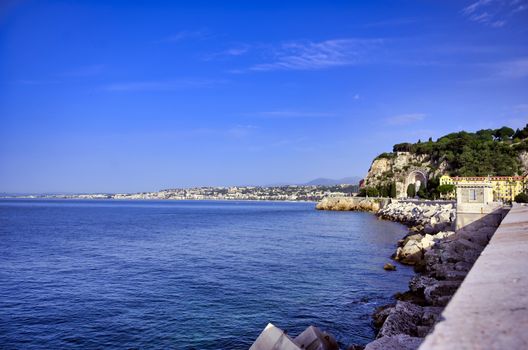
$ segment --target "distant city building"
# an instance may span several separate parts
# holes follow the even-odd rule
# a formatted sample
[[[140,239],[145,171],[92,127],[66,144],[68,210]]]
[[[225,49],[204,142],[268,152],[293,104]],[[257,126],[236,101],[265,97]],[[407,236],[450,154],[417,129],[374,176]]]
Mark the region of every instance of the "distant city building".
[[[443,175],[440,179],[440,185],[453,185],[458,188],[468,184],[487,184],[491,185],[491,189],[494,201],[510,202],[514,200],[515,196],[523,192],[528,184],[528,176],[497,176],[475,177],[451,177],[447,175]],[[450,196],[454,197],[454,193]]]

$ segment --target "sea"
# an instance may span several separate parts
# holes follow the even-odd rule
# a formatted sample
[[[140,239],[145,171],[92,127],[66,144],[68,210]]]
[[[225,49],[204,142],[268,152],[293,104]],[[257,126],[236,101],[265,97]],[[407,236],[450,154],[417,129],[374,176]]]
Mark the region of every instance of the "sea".
[[[392,302],[394,293],[405,290],[413,271],[397,263],[397,272],[384,271],[383,265],[388,262],[397,242],[406,232],[406,228],[398,223],[383,221],[368,213],[317,211],[314,203],[229,201],[172,201],[58,200],[15,199],[0,201],[0,349],[247,349],[270,321],[293,337],[312,324],[335,336],[343,349],[351,343],[364,344],[376,338],[371,316],[376,307]]]

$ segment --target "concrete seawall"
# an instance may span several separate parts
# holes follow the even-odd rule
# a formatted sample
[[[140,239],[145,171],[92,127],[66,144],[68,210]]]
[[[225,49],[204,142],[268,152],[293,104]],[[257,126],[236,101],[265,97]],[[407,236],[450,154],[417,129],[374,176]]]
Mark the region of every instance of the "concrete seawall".
[[[528,349],[528,206],[515,204],[498,228],[490,241],[443,312],[441,322],[437,323],[432,333],[428,336],[418,350],[461,349]]]

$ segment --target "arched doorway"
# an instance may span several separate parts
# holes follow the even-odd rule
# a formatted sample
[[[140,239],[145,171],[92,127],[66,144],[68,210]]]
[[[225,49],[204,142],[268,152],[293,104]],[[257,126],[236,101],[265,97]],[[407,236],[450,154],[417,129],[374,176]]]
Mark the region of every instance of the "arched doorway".
[[[407,191],[409,185],[414,184],[416,193],[418,192],[420,188],[425,189],[427,188],[427,175],[426,171],[419,169],[417,169],[412,171],[407,175],[405,186],[405,191]]]

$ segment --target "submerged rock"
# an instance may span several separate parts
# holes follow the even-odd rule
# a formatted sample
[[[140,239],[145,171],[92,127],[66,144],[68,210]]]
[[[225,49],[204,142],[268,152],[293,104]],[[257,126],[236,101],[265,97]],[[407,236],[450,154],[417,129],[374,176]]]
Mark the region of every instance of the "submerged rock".
[[[384,270],[390,271],[394,271],[396,270],[396,266],[394,266],[394,265],[390,263],[387,263],[383,266]]]

